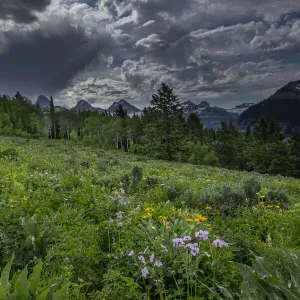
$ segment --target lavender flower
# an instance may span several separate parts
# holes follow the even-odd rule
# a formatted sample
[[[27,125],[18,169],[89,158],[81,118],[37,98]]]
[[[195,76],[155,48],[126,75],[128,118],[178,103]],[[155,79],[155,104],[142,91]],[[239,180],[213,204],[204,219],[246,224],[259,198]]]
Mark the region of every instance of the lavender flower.
[[[128,255],[129,256],[133,256],[134,255],[134,251],[132,249]]]
[[[199,254],[200,253],[200,249],[198,248],[198,244],[196,243],[189,243],[186,245],[189,249],[190,247],[191,253],[194,257],[195,256]]]
[[[115,220],[113,218],[109,218],[109,222],[113,223]]]
[[[153,263],[155,255],[153,254],[155,253],[151,254],[150,258],[150,262]]]
[[[149,272],[147,268],[148,267],[144,267],[142,270],[142,277],[145,278],[146,278],[149,273]]]
[[[204,241],[208,240],[209,232],[207,231],[200,230],[200,231],[195,233],[195,237],[196,237]]]
[[[142,264],[146,264],[146,262],[144,256],[139,256],[138,258]]]
[[[156,260],[154,265],[157,267],[161,267],[163,265],[161,261],[157,260]]]
[[[192,238],[189,236],[184,236],[183,239],[183,241],[191,241]]]
[[[122,217],[123,219],[124,212],[119,212],[115,214],[117,215],[116,216],[121,219]]]
[[[175,247],[179,247],[177,248],[182,247],[185,245],[183,238],[176,238],[172,240],[173,242],[173,246]]]
[[[213,245],[216,247],[223,248],[223,247],[227,248],[229,246],[228,243],[225,242],[225,241],[218,239],[217,239],[213,241]]]

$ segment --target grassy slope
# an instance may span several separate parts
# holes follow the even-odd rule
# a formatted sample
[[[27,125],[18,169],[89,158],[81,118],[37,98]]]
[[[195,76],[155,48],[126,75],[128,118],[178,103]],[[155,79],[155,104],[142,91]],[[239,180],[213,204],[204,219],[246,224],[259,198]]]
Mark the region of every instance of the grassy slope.
[[[142,246],[140,240],[135,240],[136,234],[134,227],[150,227],[155,223],[156,231],[159,225],[158,219],[159,215],[173,213],[164,206],[169,199],[178,215],[168,218],[173,222],[182,211],[193,209],[198,213],[207,217],[209,224],[198,224],[202,229],[209,228],[213,236],[223,238],[230,243],[230,251],[223,258],[248,263],[249,250],[258,251],[273,258],[280,249],[298,251],[300,244],[298,219],[300,196],[300,181],[290,178],[273,177],[215,168],[152,160],[120,152],[105,152],[101,150],[83,147],[61,141],[42,141],[0,138],[0,152],[6,149],[15,149],[17,153],[0,158],[0,187],[1,207],[0,216],[2,221],[0,245],[2,249],[0,262],[2,267],[12,252],[16,252],[16,263],[23,267],[35,256],[42,257],[46,266],[45,277],[63,275],[75,282],[82,280],[91,283],[89,293],[101,288],[108,269],[127,273],[128,265],[115,262],[122,258],[127,259],[126,253],[135,247],[141,249],[150,245],[147,241]],[[246,195],[243,188],[245,180],[253,176],[263,185],[260,194],[262,198],[256,201],[254,207],[247,208]],[[140,212],[132,213],[130,227],[110,228],[107,220],[120,210],[130,214],[140,204]],[[272,207],[267,207],[268,199],[263,198],[270,191],[279,189],[281,194],[286,195],[291,203],[290,207],[282,210],[275,208],[277,200],[272,199]],[[219,281],[230,290],[241,280],[235,269],[228,271],[218,269]],[[128,207],[116,204],[110,200],[122,186],[125,190]],[[131,171],[134,166],[142,167],[143,171],[143,179],[137,184],[133,183]],[[20,219],[33,217],[37,229],[26,229]],[[243,207],[237,214],[228,212],[228,203]],[[133,269],[126,276],[135,278],[135,282],[143,283]],[[153,211],[153,218],[142,218],[147,207]],[[28,236],[36,234],[36,245],[29,244]],[[177,236],[179,232],[187,232],[182,229],[174,230],[169,236]],[[224,192],[223,186],[230,187],[230,192]],[[191,224],[187,222],[185,227],[192,229]],[[214,284],[214,279],[210,279],[207,284]],[[225,214],[218,212],[224,208]],[[207,277],[213,276],[208,272]],[[212,209],[205,208],[209,205]]]

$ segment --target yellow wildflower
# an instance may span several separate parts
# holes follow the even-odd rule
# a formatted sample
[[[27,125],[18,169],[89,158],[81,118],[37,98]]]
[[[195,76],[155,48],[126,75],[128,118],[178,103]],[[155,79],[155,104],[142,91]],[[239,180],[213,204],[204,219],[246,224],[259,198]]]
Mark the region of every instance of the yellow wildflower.
[[[147,213],[147,214],[142,216],[143,219],[146,219],[152,217],[152,214],[151,213]]]
[[[272,208],[274,206],[272,205],[267,205],[267,208]]]
[[[29,199],[27,196],[24,196],[20,198],[21,200],[26,201]]]
[[[168,219],[168,216],[159,216],[158,218],[160,222],[165,221]]]
[[[281,208],[278,204],[276,207],[276,209],[280,209]]]
[[[258,204],[263,205],[265,204],[265,202],[261,202]]]
[[[184,205],[185,203],[185,201],[181,201],[181,204]]]
[[[264,199],[266,197],[264,195],[260,195],[259,197],[260,199]]]
[[[186,221],[189,222],[193,222],[193,219],[191,218],[187,218]]]
[[[206,207],[206,209],[211,210],[213,208],[211,206],[207,204]]]

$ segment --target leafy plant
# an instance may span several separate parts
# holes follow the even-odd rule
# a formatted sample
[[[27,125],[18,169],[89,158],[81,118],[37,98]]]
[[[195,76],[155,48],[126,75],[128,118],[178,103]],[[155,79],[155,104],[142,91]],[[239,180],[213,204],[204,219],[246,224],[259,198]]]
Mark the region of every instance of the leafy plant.
[[[61,300],[65,299],[67,293],[69,288],[69,283],[64,284],[61,288],[54,291],[55,286],[59,285],[59,282],[53,285],[44,285],[41,279],[42,267],[42,263],[40,260],[33,269],[32,273],[28,277],[28,270],[27,266],[19,273],[14,273],[13,277],[10,280],[10,274],[12,266],[13,256],[8,262],[4,268],[1,273],[0,284],[0,300],[16,299],[29,300],[44,300],[48,299],[57,300]]]

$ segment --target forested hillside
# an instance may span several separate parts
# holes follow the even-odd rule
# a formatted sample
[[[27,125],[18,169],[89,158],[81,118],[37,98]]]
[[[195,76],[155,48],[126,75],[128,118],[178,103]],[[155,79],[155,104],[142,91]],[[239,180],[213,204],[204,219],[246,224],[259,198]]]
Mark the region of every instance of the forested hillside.
[[[19,94],[12,98],[5,96],[0,96],[0,133],[7,135],[13,135],[37,137],[53,139],[62,139],[107,150],[113,149],[165,160],[187,162],[199,165],[215,166],[238,170],[255,171],[262,173],[277,174],[300,177],[300,135],[296,133],[289,139],[285,139],[278,124],[271,119],[261,118],[254,127],[250,128],[244,133],[239,132],[233,124],[222,122],[220,128],[215,131],[204,127],[197,115],[192,113],[186,120],[184,116],[183,107],[170,87],[163,83],[157,93],[153,95],[150,107],[144,109],[142,116],[128,116],[126,111],[120,104],[113,114],[106,112],[90,111],[62,108],[56,109],[52,97],[49,109],[42,109]]]

